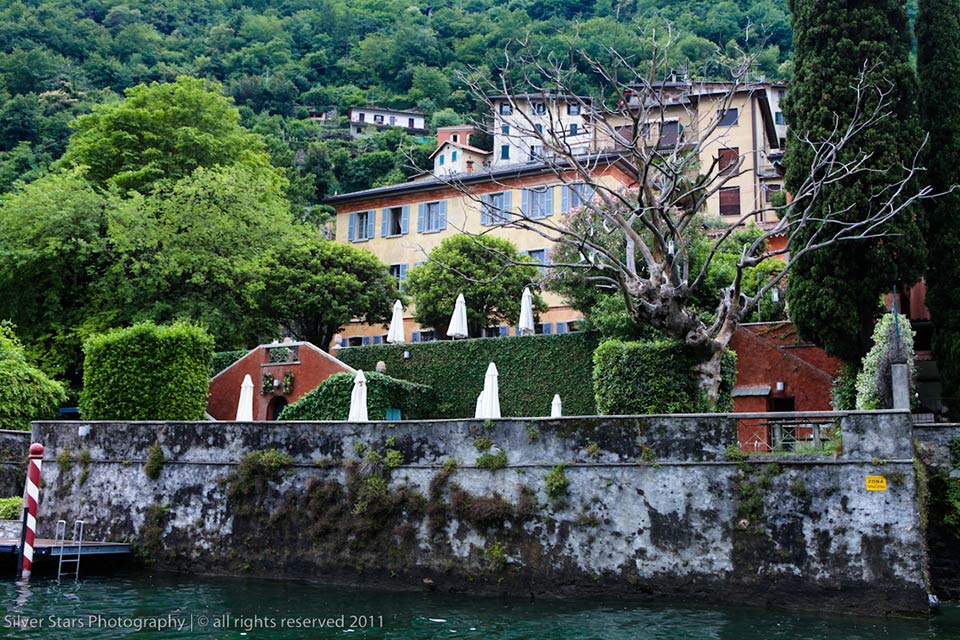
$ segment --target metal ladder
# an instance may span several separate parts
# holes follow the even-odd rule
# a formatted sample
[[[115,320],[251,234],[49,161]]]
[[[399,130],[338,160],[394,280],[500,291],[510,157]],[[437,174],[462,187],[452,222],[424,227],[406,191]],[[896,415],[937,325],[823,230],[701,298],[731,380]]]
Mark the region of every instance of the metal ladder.
[[[68,558],[65,549],[66,527],[66,520],[58,520],[56,527],[56,540],[59,544],[59,558],[57,579],[59,580],[64,576],[72,576],[75,580],[79,580],[79,571],[83,542],[84,520],[76,520],[73,527],[71,546],[66,549],[70,552]],[[73,565],[73,569],[65,571],[64,565],[68,566]]]

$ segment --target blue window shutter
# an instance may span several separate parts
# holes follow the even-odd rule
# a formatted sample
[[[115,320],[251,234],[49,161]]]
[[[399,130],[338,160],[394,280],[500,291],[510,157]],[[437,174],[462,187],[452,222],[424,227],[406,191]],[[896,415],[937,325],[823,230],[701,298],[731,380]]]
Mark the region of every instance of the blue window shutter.
[[[366,238],[371,239],[375,237],[375,210],[368,211],[367,226],[367,234]]]
[[[362,345],[369,345],[370,343],[370,336],[363,336],[362,339]]]
[[[531,217],[530,206],[530,191],[525,188],[522,192],[521,214],[525,217]]]
[[[550,323],[543,323],[543,335],[552,334],[552,324]]]
[[[425,211],[426,207],[425,203],[418,204],[418,216],[417,229],[418,233],[424,233],[424,227]]]
[[[509,332],[509,327],[506,325],[500,325],[499,328],[499,336],[502,337],[507,337]]]
[[[376,345],[380,344],[381,342],[381,336],[378,335],[373,337],[373,344]]]
[[[573,187],[570,185],[564,185],[560,187],[561,189],[561,213],[568,213],[571,207],[570,204],[570,192]]]
[[[554,187],[547,187],[546,191],[545,204],[545,209],[543,212],[543,216],[546,217],[552,215],[553,211],[553,199]]]
[[[455,150],[451,152],[451,162],[455,162],[457,159],[457,150],[456,152]]]
[[[484,195],[481,199],[481,225],[486,226],[492,224],[491,216],[489,214],[487,207],[491,205],[492,196],[488,195]]]
[[[510,218],[509,212],[512,207],[512,191],[506,191],[503,195],[501,200],[502,216],[504,220],[509,220]]]
[[[439,223],[438,230],[444,230],[446,227],[447,203],[445,199],[439,203]]]
[[[388,227],[389,209],[384,208],[381,212],[382,216],[381,227],[381,237],[388,237]]]
[[[409,205],[403,205],[401,213],[401,234],[407,234],[409,229]]]
[[[400,270],[400,281],[402,282],[407,279],[407,273],[408,265],[401,262],[399,272]]]
[[[355,213],[350,213],[348,219],[348,241],[353,242],[355,239],[356,215]]]
[[[420,332],[418,331],[413,331],[411,335],[411,342],[416,343],[420,342]]]
[[[556,333],[559,334],[563,334],[567,333],[567,323],[562,322],[558,322],[557,324],[556,322]]]

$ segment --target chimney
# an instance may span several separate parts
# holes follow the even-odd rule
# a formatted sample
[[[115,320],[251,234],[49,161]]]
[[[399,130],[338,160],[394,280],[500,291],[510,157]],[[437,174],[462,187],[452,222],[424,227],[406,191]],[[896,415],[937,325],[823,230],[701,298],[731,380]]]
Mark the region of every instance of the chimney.
[[[466,163],[466,173],[472,173],[473,171],[473,167],[474,161],[472,160],[466,160],[465,165]]]

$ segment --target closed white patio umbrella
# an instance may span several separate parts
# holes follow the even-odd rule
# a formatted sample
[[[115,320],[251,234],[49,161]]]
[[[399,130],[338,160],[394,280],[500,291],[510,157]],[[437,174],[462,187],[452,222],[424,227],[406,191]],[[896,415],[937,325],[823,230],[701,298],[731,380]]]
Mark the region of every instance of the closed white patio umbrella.
[[[387,337],[386,339],[388,343],[405,343],[405,338],[403,320],[403,309],[401,301],[397,299],[393,307],[393,311]]]
[[[562,403],[559,394],[555,394],[552,402],[551,409],[551,417],[562,417]]]
[[[533,315],[533,306],[532,295],[529,288],[524,288],[521,301],[521,308],[519,322],[517,326],[518,335],[523,336],[535,334],[534,320]]]
[[[483,392],[478,403],[480,406],[480,419],[497,419],[501,417],[499,398],[498,381],[498,372],[495,364],[491,362],[485,375]]]
[[[483,410],[484,394],[482,390],[477,398],[475,412],[475,418],[482,419],[483,415]]]
[[[454,310],[447,331],[447,335],[452,338],[468,338],[467,318],[465,301],[463,294],[459,294],[456,300]]]
[[[236,418],[237,421],[253,421],[254,384],[250,375],[246,374],[242,382]]]
[[[363,422],[368,421],[366,380],[362,370],[358,370],[354,380],[354,384],[351,395],[351,401],[348,419],[349,422]]]

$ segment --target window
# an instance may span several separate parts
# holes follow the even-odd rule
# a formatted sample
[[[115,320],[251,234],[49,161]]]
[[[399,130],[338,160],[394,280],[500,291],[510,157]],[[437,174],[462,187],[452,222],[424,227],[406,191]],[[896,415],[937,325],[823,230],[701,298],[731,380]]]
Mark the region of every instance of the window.
[[[502,145],[500,152],[500,159],[510,159],[510,149],[509,145]]]
[[[575,183],[562,186],[562,196],[561,209],[564,214],[571,210],[581,206],[583,203],[591,201],[595,194],[595,190],[593,186],[583,183]]]
[[[500,103],[499,108],[499,115],[512,115],[512,105],[508,102],[503,102],[505,103]]]
[[[409,206],[383,208],[382,215],[381,237],[393,237],[402,235],[408,233]]]
[[[785,125],[785,120],[782,112],[778,111],[776,112],[775,113],[775,124],[778,125]]]
[[[415,128],[415,122],[414,118],[408,118],[408,128],[413,129]]]
[[[445,164],[445,158],[444,154],[441,154],[439,157],[439,165],[442,166]]]
[[[730,175],[736,171],[739,159],[739,148],[722,148],[719,150],[718,167],[719,175]]]
[[[510,128],[508,125],[504,125],[501,127],[501,131],[502,135],[509,135],[510,133]]]
[[[374,236],[374,229],[375,211],[364,211],[349,214],[348,225],[348,241],[353,242],[367,241]]]
[[[365,113],[361,112],[358,115],[358,121],[361,122],[365,122]]]
[[[772,203],[773,195],[781,191],[783,187],[780,185],[772,184],[766,186],[764,190],[765,192],[765,202],[768,204]]]
[[[535,325],[535,334],[552,334],[552,323],[540,323]]]
[[[451,152],[451,162],[456,162],[457,158],[457,150],[456,152],[455,150]]]
[[[719,212],[721,216],[739,216],[741,212],[740,207],[740,187],[726,187],[719,190],[720,208]]]
[[[390,266],[390,274],[395,279],[398,292],[402,292],[404,288],[404,283],[407,278],[407,264],[394,264]]]
[[[738,108],[732,108],[722,112],[718,112],[718,120],[719,118],[718,126],[738,126]]]
[[[529,257],[531,258],[534,263],[538,264],[541,274],[545,273],[544,272],[544,265],[548,264],[547,259],[547,254],[546,249],[539,249],[535,250],[531,250],[526,252]]]
[[[508,329],[507,325],[501,325],[488,327],[483,328],[482,333],[482,337],[489,338],[506,337],[508,334]]]
[[[537,159],[541,157],[542,153],[542,145],[531,145],[529,153],[529,160],[532,161]]]
[[[429,342],[435,340],[435,331],[431,329],[427,329],[419,331],[419,342]]]
[[[777,95],[780,100],[784,99],[786,94],[786,90],[784,89],[778,89],[777,91]]]
[[[390,116],[389,117],[389,122],[390,126],[395,126],[396,124],[396,117],[392,115]]]
[[[543,125],[539,123],[535,124],[535,130],[538,135],[542,135],[543,133]]]
[[[578,125],[575,123],[571,123],[569,126],[569,135],[572,136],[576,136],[578,132]]]
[[[380,114],[375,114],[374,117],[374,122],[380,124],[384,123],[384,116]]]
[[[446,201],[420,203],[418,210],[418,232],[423,233],[437,232],[446,228]]]
[[[662,122],[660,137],[658,143],[658,148],[671,148],[676,146],[679,140],[680,134],[682,130],[678,121]]]
[[[511,192],[502,192],[483,196],[481,214],[481,224],[487,226],[510,220],[510,216],[507,212],[511,206]]]
[[[540,187],[535,189],[524,189],[522,196],[522,214],[526,217],[532,219],[544,218],[552,214],[553,198],[553,187]]]
[[[533,104],[534,113],[538,115],[545,115],[546,111],[545,103],[539,102]]]
[[[581,109],[580,104],[567,104],[567,115],[580,115]]]

